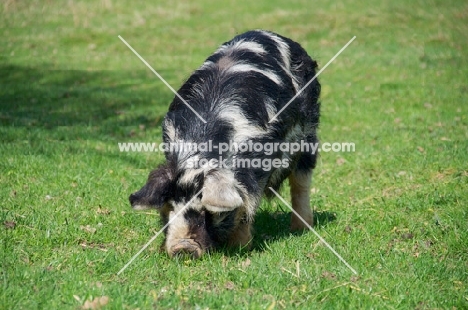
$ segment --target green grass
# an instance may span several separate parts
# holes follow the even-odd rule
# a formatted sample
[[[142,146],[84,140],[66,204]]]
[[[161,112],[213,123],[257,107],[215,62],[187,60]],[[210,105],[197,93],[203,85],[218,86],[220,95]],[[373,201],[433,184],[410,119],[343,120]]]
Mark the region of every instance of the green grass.
[[[1,309],[76,309],[97,297],[108,296],[107,308],[120,309],[178,308],[225,309],[306,309],[315,308],[466,309],[468,305],[468,58],[468,5],[463,1],[381,1],[363,4],[359,1],[233,1],[221,4],[215,1],[183,2],[80,1],[7,1],[1,3],[0,28],[0,151]],[[116,36],[121,35],[175,88],[219,45],[241,32],[256,28],[270,29],[300,42],[322,66],[354,35],[358,37],[320,76],[323,92],[320,137],[323,142],[355,142],[355,153],[322,153],[314,177],[311,204],[318,212],[317,230],[360,274],[356,276],[310,233],[289,234],[287,209],[277,200],[263,203],[258,214],[252,251],[217,251],[198,260],[172,260],[159,251],[160,237],[120,276],[115,275],[161,227],[157,213],[131,211],[126,197],[145,183],[147,173],[164,159],[161,153],[119,153],[117,142],[161,142],[160,124],[173,95]],[[289,199],[286,185],[281,194]]]

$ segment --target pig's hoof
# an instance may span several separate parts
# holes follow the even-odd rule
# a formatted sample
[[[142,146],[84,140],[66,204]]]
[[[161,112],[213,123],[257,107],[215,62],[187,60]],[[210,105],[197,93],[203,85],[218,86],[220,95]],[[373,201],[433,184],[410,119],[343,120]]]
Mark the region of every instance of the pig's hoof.
[[[190,256],[193,258],[198,258],[203,254],[203,250],[201,248],[198,243],[195,242],[191,239],[181,239],[176,244],[172,246],[169,252],[170,256]]]

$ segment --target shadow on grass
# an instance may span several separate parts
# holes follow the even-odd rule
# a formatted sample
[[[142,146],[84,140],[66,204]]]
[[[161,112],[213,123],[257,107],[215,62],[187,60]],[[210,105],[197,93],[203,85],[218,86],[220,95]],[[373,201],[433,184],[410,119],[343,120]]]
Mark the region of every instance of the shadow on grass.
[[[54,70],[49,67],[25,67],[8,64],[0,64],[0,132],[3,143],[12,143],[27,142],[27,148],[19,147],[17,151],[51,156],[59,152],[70,154],[90,153],[100,157],[116,158],[128,162],[133,166],[139,165],[134,156],[123,156],[117,150],[117,142],[125,142],[137,140],[144,141],[149,139],[146,131],[150,131],[155,143],[161,139],[160,130],[163,117],[172,98],[172,93],[144,70],[134,71],[112,71]],[[97,149],[96,144],[116,145],[116,152]]]
[[[101,138],[105,136],[115,137],[123,133],[118,129],[124,126],[159,126],[171,99],[170,91],[161,95],[160,86],[156,81],[149,78],[144,71],[132,72],[105,71],[63,70],[51,70],[46,67],[40,68],[23,67],[14,65],[0,65],[0,85],[2,89],[0,97],[0,126],[22,127],[52,130],[60,127],[75,126],[82,126],[94,128],[88,132],[84,138]],[[138,113],[152,108],[155,114]],[[142,87],[142,83],[149,84],[154,84],[154,87]],[[160,104],[155,105],[155,98]],[[121,81],[132,81],[126,84]]]

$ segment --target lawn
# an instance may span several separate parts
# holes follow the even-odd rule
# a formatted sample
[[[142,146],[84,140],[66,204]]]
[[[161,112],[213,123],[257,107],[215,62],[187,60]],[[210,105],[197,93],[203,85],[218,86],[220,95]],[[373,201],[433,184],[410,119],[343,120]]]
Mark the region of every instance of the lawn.
[[[314,2],[303,0],[281,1],[181,1],[133,2],[128,0],[74,1],[29,1],[5,0],[0,6],[0,198],[0,267],[0,309],[165,309],[358,309],[468,309],[468,2],[455,0],[375,1],[368,4],[355,0]],[[316,211],[316,231],[359,273],[355,276],[313,233],[291,234],[288,229],[290,210],[278,199],[263,202],[258,212],[252,250],[219,250],[198,260],[172,259],[160,251],[161,235],[120,275],[116,274],[161,227],[157,212],[132,211],[127,196],[144,185],[148,172],[164,160],[162,153],[119,152],[118,142],[161,142],[161,121],[174,95],[117,37],[121,36],[176,89],[220,45],[242,31],[258,28],[269,29],[296,40],[323,66],[355,35],[355,41],[320,75],[322,111],[320,138],[322,142],[354,142],[356,152],[322,152],[313,180],[311,205]],[[280,193],[289,202],[287,182]]]

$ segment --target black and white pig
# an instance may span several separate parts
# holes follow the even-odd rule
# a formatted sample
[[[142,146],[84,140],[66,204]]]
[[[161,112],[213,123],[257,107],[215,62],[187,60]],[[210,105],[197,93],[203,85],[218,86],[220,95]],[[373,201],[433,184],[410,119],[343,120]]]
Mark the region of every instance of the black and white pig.
[[[199,257],[208,250],[220,246],[245,246],[251,241],[254,216],[263,196],[272,197],[269,186],[277,190],[285,179],[289,178],[293,208],[309,225],[314,224],[309,197],[312,170],[316,164],[317,154],[311,151],[287,152],[276,150],[267,154],[264,150],[233,147],[242,144],[261,144],[304,141],[316,144],[320,105],[318,101],[320,93],[320,84],[316,79],[307,87],[275,118],[273,117],[315,76],[317,65],[297,42],[268,31],[256,30],[239,35],[219,47],[183,84],[178,93],[206,122],[201,119],[176,95],[163,122],[163,140],[165,144],[192,143],[201,145],[209,141],[211,149],[182,148],[165,150],[166,162],[151,172],[143,188],[129,196],[133,209],[154,208],[158,209],[165,224],[169,223],[165,231],[164,247],[169,255],[186,254]],[[307,226],[292,213],[291,230],[302,230]],[[221,144],[230,144],[229,150],[220,155],[219,148]],[[195,165],[202,160],[205,165]],[[258,162],[270,164],[258,166]]]

